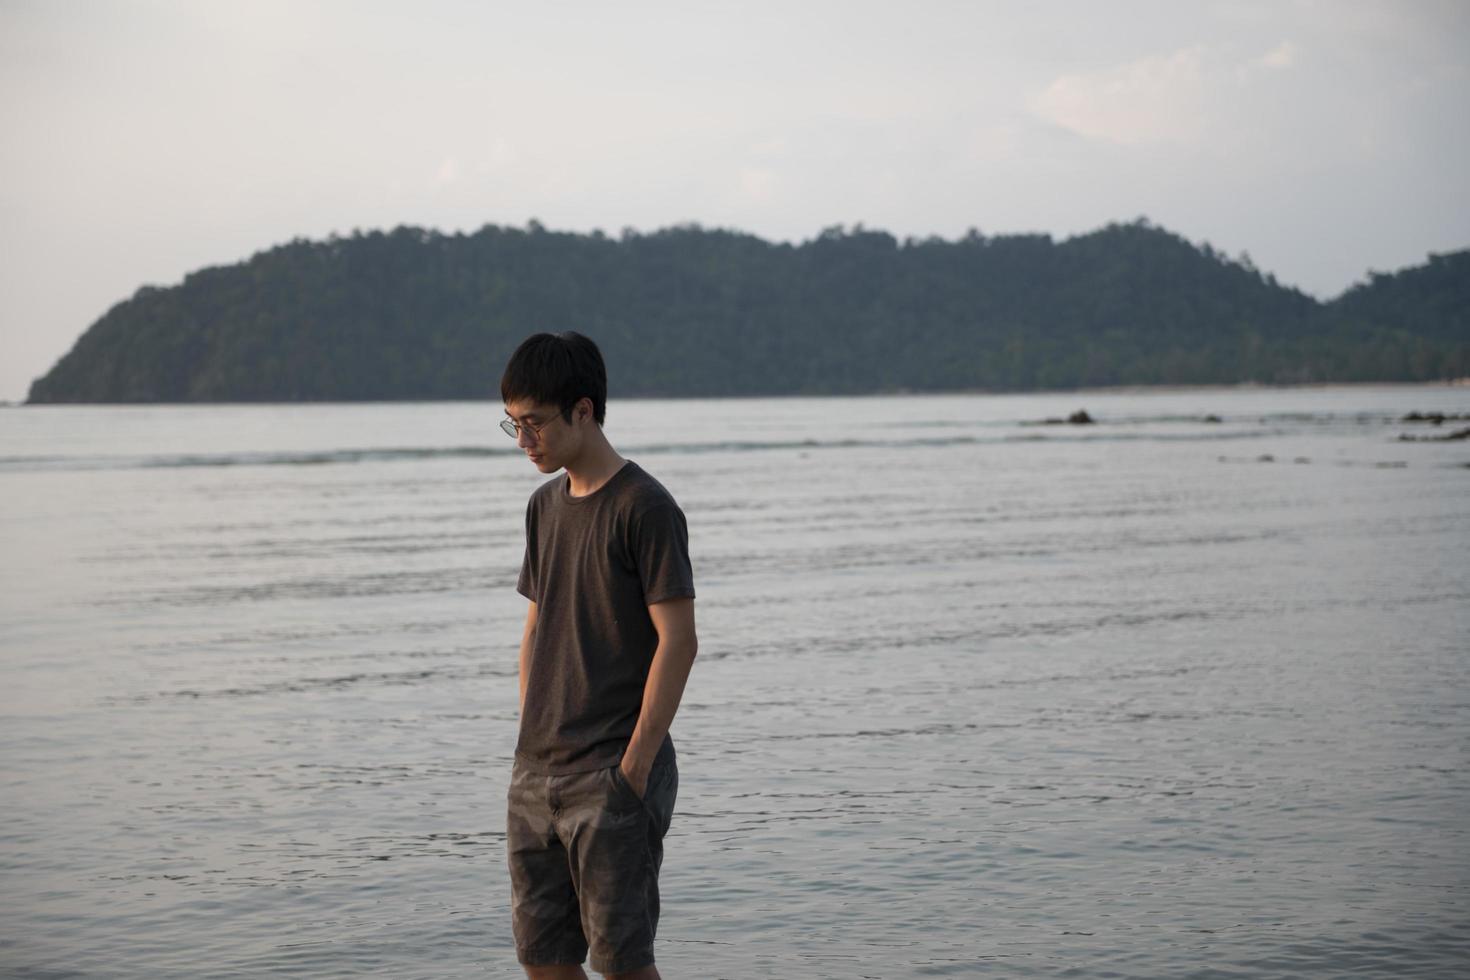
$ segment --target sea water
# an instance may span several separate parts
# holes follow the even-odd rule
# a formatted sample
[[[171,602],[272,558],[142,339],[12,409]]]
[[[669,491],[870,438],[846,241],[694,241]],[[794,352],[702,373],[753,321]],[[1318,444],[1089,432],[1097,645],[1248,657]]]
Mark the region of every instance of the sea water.
[[[675,494],[689,518],[701,648],[675,727],[682,787],[663,872],[659,957],[665,977],[792,978],[968,976],[1451,976],[1470,963],[1470,442],[1426,440],[1470,425],[1402,422],[1408,411],[1470,413],[1470,388],[1353,387],[759,400],[612,401],[607,434]],[[516,733],[516,651],[525,602],[515,592],[526,497],[543,479],[496,427],[501,407],[491,403],[13,408],[0,411],[0,975],[20,977],[513,977],[503,800]],[[1038,424],[1083,408],[1095,425]]]

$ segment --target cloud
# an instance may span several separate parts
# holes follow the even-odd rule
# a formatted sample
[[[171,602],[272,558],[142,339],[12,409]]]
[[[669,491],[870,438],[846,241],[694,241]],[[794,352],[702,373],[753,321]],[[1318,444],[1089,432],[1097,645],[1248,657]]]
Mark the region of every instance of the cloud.
[[[1006,122],[981,125],[969,134],[968,149],[970,159],[977,161],[999,162],[1013,160],[1023,147],[1021,128],[1012,123]]]
[[[1031,111],[1044,120],[1085,137],[1122,146],[1199,143],[1233,114],[1230,107],[1259,76],[1281,72],[1296,65],[1300,50],[1290,41],[1283,41],[1261,55],[1241,58],[1221,49],[1198,44],[1093,72],[1060,75],[1030,101]]]
[[[1205,76],[1205,48],[1194,45],[1164,56],[1151,56],[1124,65],[1095,72],[1061,75],[1031,101],[1032,110],[1044,119],[1086,137],[1124,145],[1191,140],[1199,134],[1198,103]]]
[[[1262,67],[1274,69],[1284,69],[1292,66],[1296,63],[1298,51],[1295,45],[1289,41],[1283,41],[1255,62]]]
[[[741,170],[738,177],[740,189],[745,198],[752,201],[766,201],[771,198],[776,188],[777,176],[774,171],[764,168],[746,168]]]

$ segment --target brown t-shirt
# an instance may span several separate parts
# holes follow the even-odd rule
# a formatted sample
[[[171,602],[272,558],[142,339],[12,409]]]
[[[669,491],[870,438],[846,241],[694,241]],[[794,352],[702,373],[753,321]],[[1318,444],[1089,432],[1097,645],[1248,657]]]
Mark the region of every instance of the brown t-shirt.
[[[607,767],[619,763],[641,711],[643,692],[658,639],[646,606],[670,599],[695,596],[685,517],[668,490],[630,460],[599,489],[582,497],[571,496],[566,473],[543,484],[531,495],[526,516],[526,549],[517,590],[538,605],[536,636],[530,659],[516,758],[523,767],[538,773],[561,774]]]

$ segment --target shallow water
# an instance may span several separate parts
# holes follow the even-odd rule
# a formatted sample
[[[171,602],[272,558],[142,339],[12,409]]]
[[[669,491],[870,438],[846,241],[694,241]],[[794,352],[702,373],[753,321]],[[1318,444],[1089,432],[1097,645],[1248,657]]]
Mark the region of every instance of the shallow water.
[[[1372,388],[612,403],[608,435],[676,493],[690,520],[702,648],[675,730],[682,794],[667,848],[659,959],[667,977],[1178,976],[1452,976],[1470,957],[1467,751],[1470,747],[1470,442],[1398,442],[1398,435],[1448,432],[1397,421],[1410,410],[1470,413],[1470,388]],[[513,591],[526,497],[541,478],[496,428],[498,405],[464,404],[32,408],[0,410],[0,680],[4,821],[0,826],[0,974],[26,977],[515,976],[502,839],[503,797],[515,732],[515,652],[524,602]],[[1090,428],[1027,424],[1082,407],[1100,421]]]

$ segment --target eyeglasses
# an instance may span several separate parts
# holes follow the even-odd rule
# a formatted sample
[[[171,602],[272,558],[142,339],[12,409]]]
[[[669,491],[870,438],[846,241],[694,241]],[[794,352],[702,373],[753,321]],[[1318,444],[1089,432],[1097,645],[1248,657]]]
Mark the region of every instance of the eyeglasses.
[[[513,438],[519,438],[523,424],[507,417],[499,423],[502,430],[509,436]],[[524,428],[529,428],[535,437],[539,439],[540,432],[558,417],[560,417],[560,413],[538,424],[528,422],[524,424]]]

